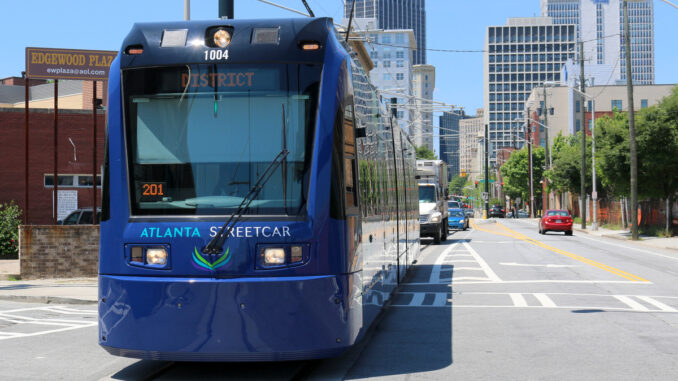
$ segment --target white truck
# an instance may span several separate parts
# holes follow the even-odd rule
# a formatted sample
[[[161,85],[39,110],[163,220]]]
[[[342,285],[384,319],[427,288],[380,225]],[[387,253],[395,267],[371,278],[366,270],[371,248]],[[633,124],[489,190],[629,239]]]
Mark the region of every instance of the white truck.
[[[446,199],[448,191],[447,164],[441,160],[417,160],[417,169],[416,178],[418,179],[419,195],[420,237],[433,237],[435,245],[447,239],[448,227],[448,211]]]

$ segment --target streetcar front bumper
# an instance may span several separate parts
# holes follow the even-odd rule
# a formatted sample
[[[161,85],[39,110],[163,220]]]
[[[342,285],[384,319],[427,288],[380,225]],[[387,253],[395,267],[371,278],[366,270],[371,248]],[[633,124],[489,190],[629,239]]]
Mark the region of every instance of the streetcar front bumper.
[[[337,356],[355,342],[360,326],[361,317],[352,315],[361,311],[361,304],[349,306],[356,299],[349,296],[349,276],[266,277],[221,279],[209,278],[170,278],[99,275],[99,344],[111,354],[122,356],[167,361],[269,361],[296,360]]]

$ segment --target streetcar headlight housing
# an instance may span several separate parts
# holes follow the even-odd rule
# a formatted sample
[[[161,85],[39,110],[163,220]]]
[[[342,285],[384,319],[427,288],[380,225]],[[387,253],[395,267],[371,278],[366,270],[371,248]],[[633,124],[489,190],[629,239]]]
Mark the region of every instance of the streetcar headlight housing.
[[[281,265],[285,263],[285,250],[281,248],[264,248],[264,265]]]
[[[441,220],[441,213],[439,212],[435,212],[431,214],[430,221],[434,223],[440,222]]]
[[[304,264],[308,260],[309,252],[309,244],[259,244],[257,250],[257,269],[276,269],[297,266]]]
[[[167,256],[168,258],[167,251],[163,248],[150,248],[146,250],[146,263],[153,265],[165,265],[167,262]]]
[[[213,37],[214,46],[217,47],[221,48],[225,48],[230,44],[231,40],[231,34],[228,30],[224,29],[217,29],[214,33],[212,37]]]

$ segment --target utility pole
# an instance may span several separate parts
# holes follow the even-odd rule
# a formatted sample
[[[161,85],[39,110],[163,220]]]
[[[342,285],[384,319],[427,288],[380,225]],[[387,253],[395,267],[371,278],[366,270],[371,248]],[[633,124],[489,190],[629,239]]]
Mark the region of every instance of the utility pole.
[[[543,83],[543,109],[544,119],[545,143],[545,168],[547,171],[550,167],[549,164],[549,154],[548,115],[549,109],[548,111],[547,102],[546,85],[547,84]],[[547,184],[546,171],[544,171],[542,181],[543,179],[542,195],[543,203],[542,207],[544,211],[548,209],[550,205],[549,201],[549,196],[547,192],[548,185]]]
[[[581,185],[580,189],[581,209],[581,228],[586,229],[586,185],[586,133],[585,118],[582,118],[581,129],[581,168],[580,175]],[[584,58],[584,46],[583,41],[579,41],[580,59],[580,91],[585,94]],[[582,115],[585,115],[585,103],[582,97]]]
[[[485,154],[485,189],[484,191],[486,196],[484,199],[484,215],[486,220],[489,216],[489,141],[488,124],[485,124],[484,136]]]
[[[630,213],[631,221],[631,231],[633,240],[638,240],[638,221],[637,210],[638,206],[637,161],[637,150],[634,117],[635,119],[632,75],[631,56],[630,35],[628,13],[628,0],[623,0],[623,7],[624,28],[625,50],[625,56],[626,62],[625,71],[627,82],[628,108],[629,128],[630,160],[630,181],[631,203]]]
[[[234,17],[234,1],[232,0],[219,0],[219,18],[222,19],[233,19]]]
[[[184,0],[184,19],[185,21],[189,21],[190,19],[190,0]]]
[[[529,181],[530,203],[530,218],[534,218],[534,202],[533,183],[533,179],[532,156],[532,142],[531,125],[529,119],[527,121],[527,134],[528,134],[527,138],[529,162]]]

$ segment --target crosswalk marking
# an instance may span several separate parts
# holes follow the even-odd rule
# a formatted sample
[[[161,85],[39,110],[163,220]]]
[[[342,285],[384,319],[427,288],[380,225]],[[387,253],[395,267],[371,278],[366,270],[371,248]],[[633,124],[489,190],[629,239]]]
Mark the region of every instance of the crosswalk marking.
[[[544,307],[556,307],[555,303],[546,295],[542,293],[535,293],[534,296]]]
[[[614,295],[614,297],[631,308],[637,311],[649,311],[646,307],[630,298],[630,297],[623,295]]]
[[[56,306],[45,307],[23,308],[19,309],[0,311],[0,321],[8,323],[1,329],[5,330],[0,332],[0,341],[10,339],[22,338],[66,331],[96,326],[98,322],[89,320],[78,320],[72,315],[79,315],[85,317],[98,314],[93,310],[78,310],[73,308]],[[56,313],[67,316],[72,319],[64,319],[51,317],[39,318],[34,316],[45,312],[53,314]],[[15,327],[32,327],[27,330],[31,332],[14,332]],[[32,316],[26,316],[23,314],[31,314]]]
[[[636,297],[658,308],[663,311],[670,312],[678,312],[677,310],[671,307],[652,298],[648,296],[638,296]]]
[[[512,301],[514,306],[519,307],[527,307],[528,305],[525,299],[522,295],[523,294],[515,293],[510,293],[509,295]]]

